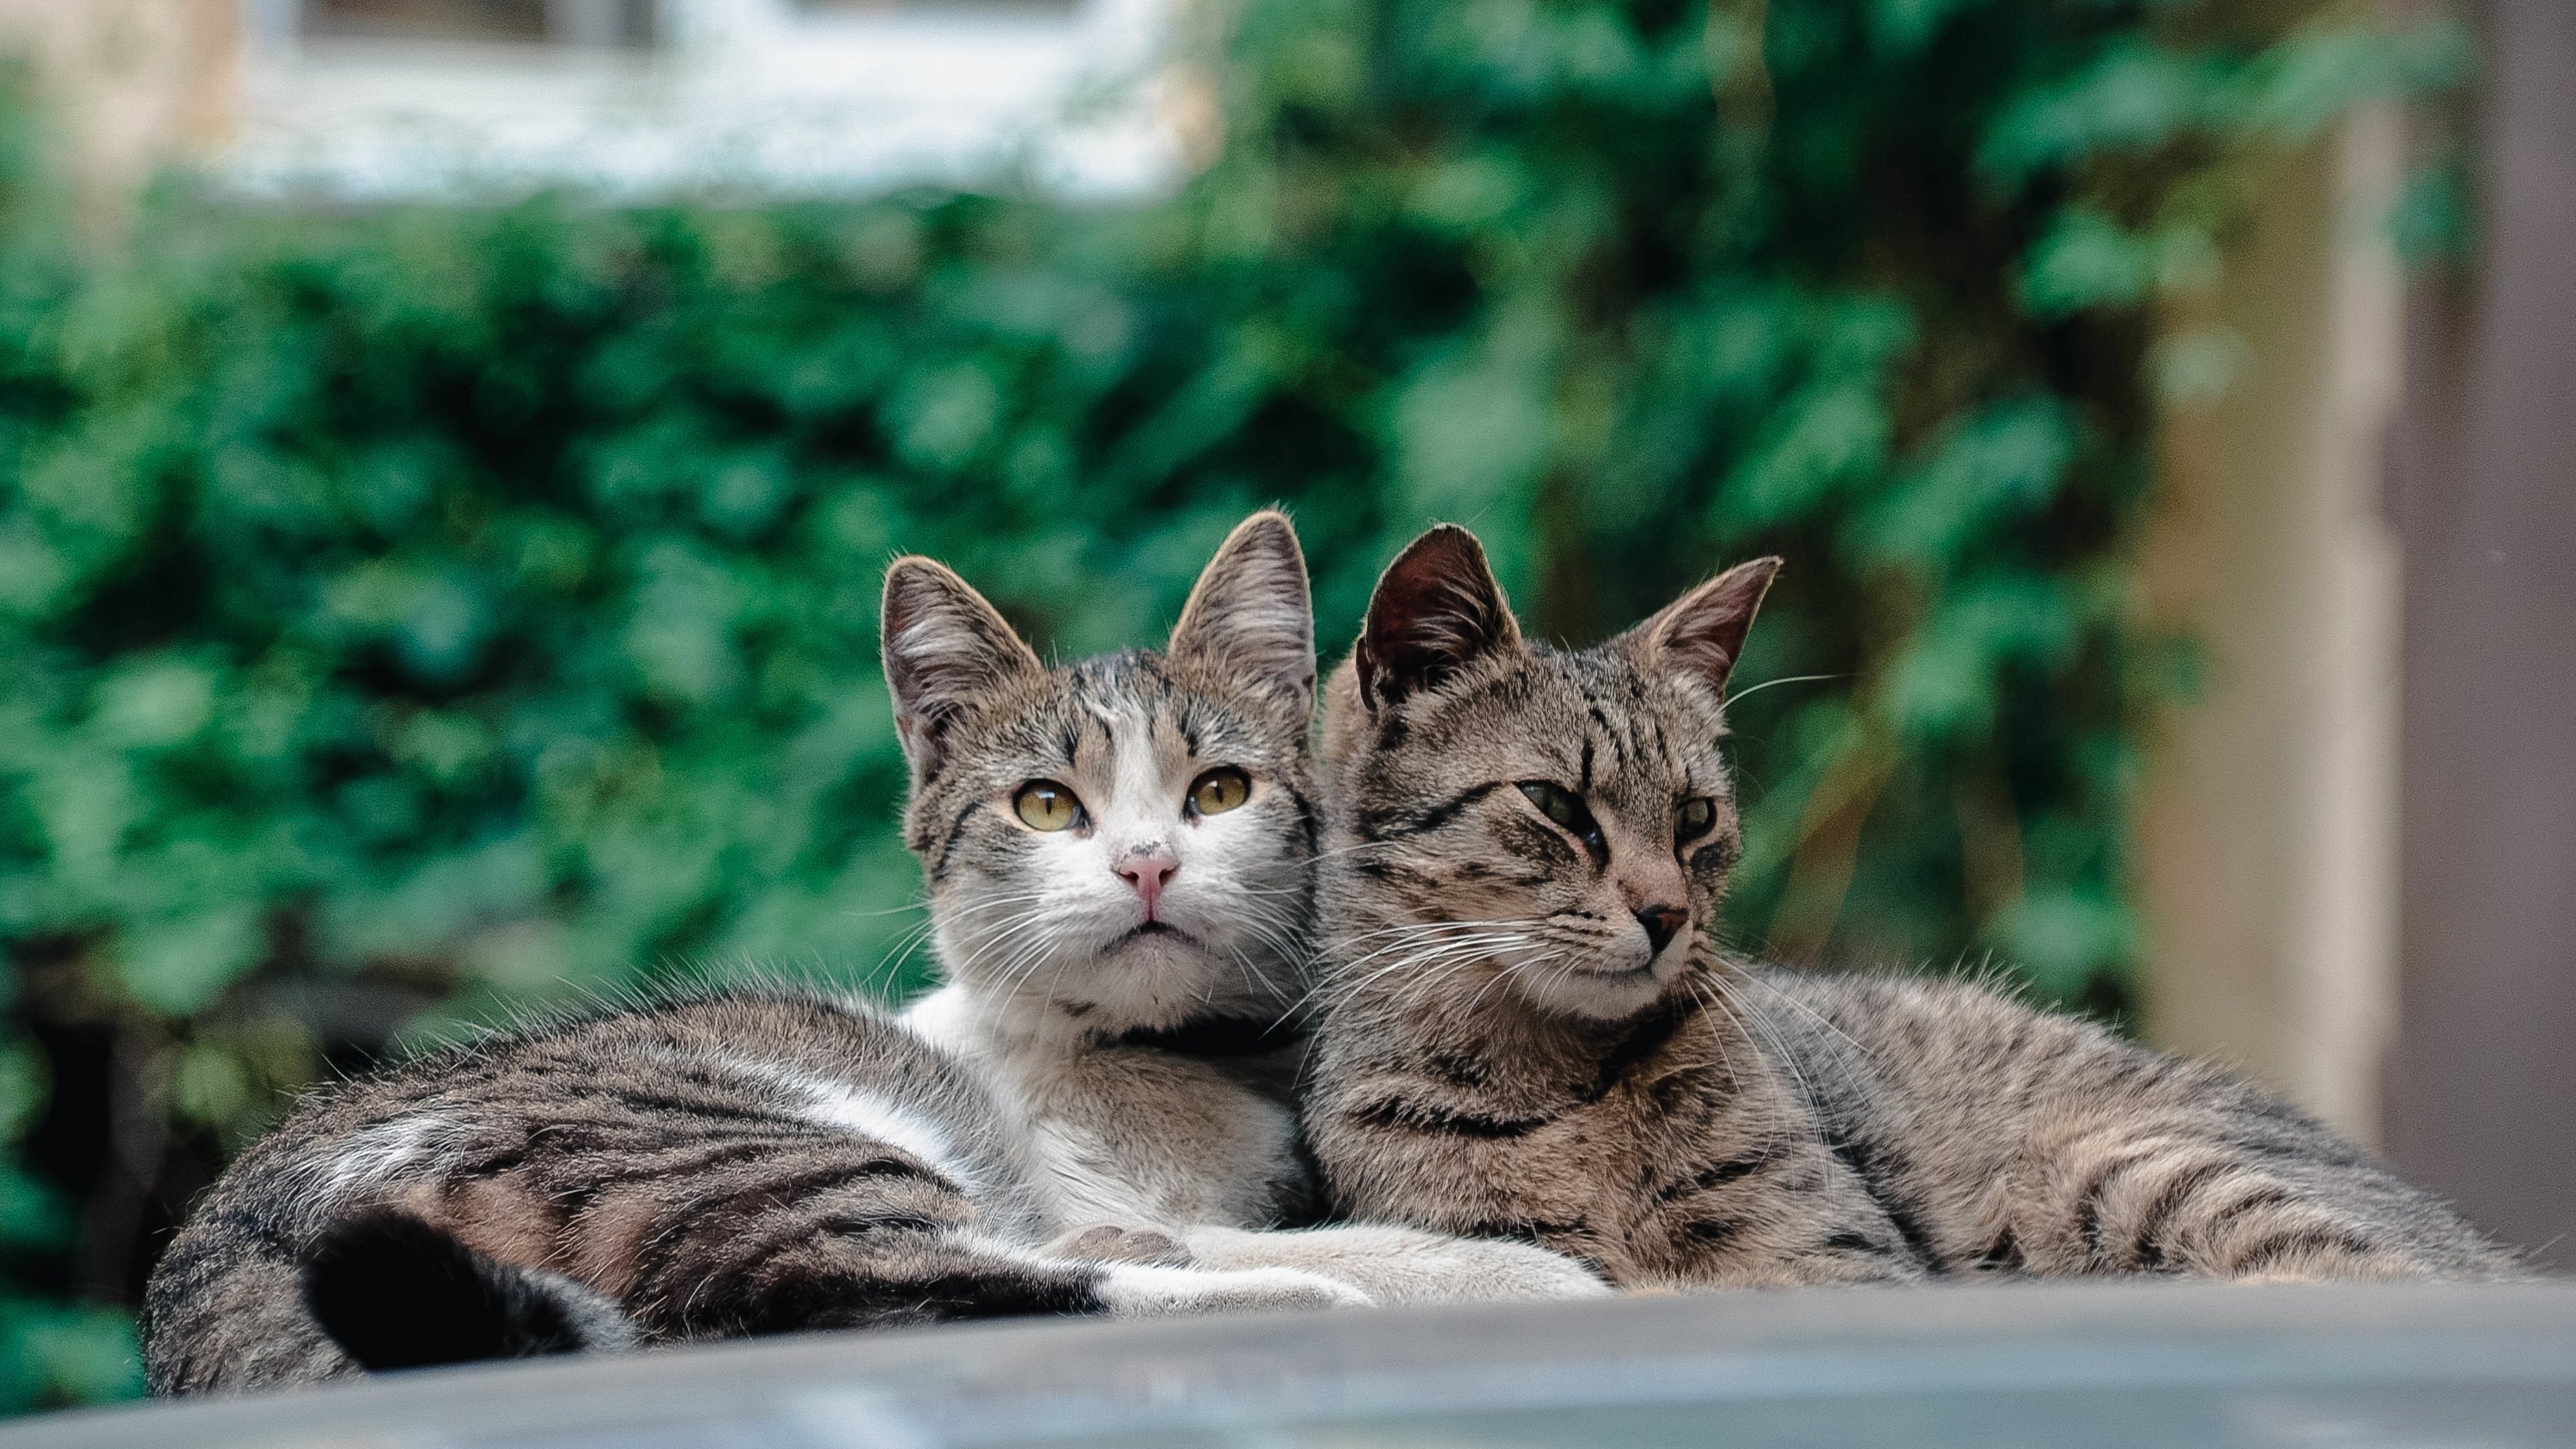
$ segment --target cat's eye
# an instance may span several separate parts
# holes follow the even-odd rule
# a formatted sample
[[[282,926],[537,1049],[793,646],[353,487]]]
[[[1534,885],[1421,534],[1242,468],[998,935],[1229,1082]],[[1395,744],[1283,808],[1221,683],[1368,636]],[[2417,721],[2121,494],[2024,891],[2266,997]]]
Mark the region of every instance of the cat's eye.
[[[1706,833],[1715,823],[1716,814],[1714,801],[1706,796],[1684,801],[1675,811],[1675,838],[1677,843],[1688,842]]]
[[[1193,783],[1188,797],[1191,807],[1201,816],[1223,813],[1242,806],[1249,798],[1251,783],[1245,772],[1235,767],[1220,767],[1205,772]]]
[[[1044,832],[1059,832],[1073,827],[1081,818],[1082,808],[1078,798],[1069,787],[1055,781],[1040,779],[1025,783],[1014,796],[1014,808],[1021,821],[1033,829]]]
[[[1535,807],[1552,821],[1577,836],[1587,847],[1598,853],[1606,851],[1606,843],[1597,823],[1578,795],[1550,782],[1532,781],[1520,783],[1519,788]]]

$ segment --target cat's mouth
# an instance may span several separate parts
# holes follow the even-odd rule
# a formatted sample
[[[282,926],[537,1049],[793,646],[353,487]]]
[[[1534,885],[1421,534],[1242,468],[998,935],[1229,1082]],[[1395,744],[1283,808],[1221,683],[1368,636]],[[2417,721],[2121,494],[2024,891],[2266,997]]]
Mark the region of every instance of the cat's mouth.
[[[1188,934],[1162,920],[1148,920],[1131,929],[1112,943],[1112,950],[1119,949],[1143,939],[1162,937],[1185,941],[1193,939]]]

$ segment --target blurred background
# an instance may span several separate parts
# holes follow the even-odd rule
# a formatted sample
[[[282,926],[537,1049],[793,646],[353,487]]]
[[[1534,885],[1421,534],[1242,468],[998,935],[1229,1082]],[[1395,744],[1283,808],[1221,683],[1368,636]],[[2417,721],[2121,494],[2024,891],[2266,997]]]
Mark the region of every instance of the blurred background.
[[[1998,974],[2155,1041],[2240,1063],[2538,1251],[2576,1224],[2576,487],[2576,8],[2195,0],[0,0],[0,652],[0,1410],[135,1393],[129,1306],[192,1196],[300,1090],[451,1029],[659,982],[784,972],[902,995],[923,981],[916,872],[894,839],[901,770],[873,648],[878,572],[897,550],[946,558],[1058,655],[1158,639],[1224,529],[1263,502],[1296,512],[1336,650],[1391,550],[1434,519],[1475,526],[1536,631],[1587,642],[1757,550],[1790,558],[1743,669],[1735,727],[1751,836],[1727,931],[1735,945],[1802,962]]]

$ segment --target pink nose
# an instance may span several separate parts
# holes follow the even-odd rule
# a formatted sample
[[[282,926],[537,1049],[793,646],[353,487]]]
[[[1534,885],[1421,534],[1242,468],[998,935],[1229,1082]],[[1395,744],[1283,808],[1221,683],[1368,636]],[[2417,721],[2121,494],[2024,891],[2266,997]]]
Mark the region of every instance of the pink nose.
[[[1115,871],[1135,889],[1144,904],[1148,921],[1155,920],[1159,897],[1177,867],[1177,862],[1164,854],[1139,854],[1127,858],[1115,867]]]

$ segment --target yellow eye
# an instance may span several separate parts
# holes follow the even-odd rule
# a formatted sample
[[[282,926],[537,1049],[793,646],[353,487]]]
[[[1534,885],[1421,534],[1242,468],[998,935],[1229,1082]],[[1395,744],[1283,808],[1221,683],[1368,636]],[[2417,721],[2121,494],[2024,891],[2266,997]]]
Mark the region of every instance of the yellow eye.
[[[1713,800],[1704,797],[1687,800],[1676,810],[1675,825],[1677,842],[1694,839],[1708,831],[1714,825],[1715,809]]]
[[[1025,824],[1038,831],[1056,832],[1071,828],[1081,817],[1080,801],[1069,788],[1053,780],[1036,780],[1023,784],[1014,798],[1015,812]]]
[[[1196,812],[1202,816],[1218,814],[1238,808],[1248,800],[1251,782],[1242,770],[1231,767],[1221,767],[1202,774],[1191,787],[1189,799]]]

